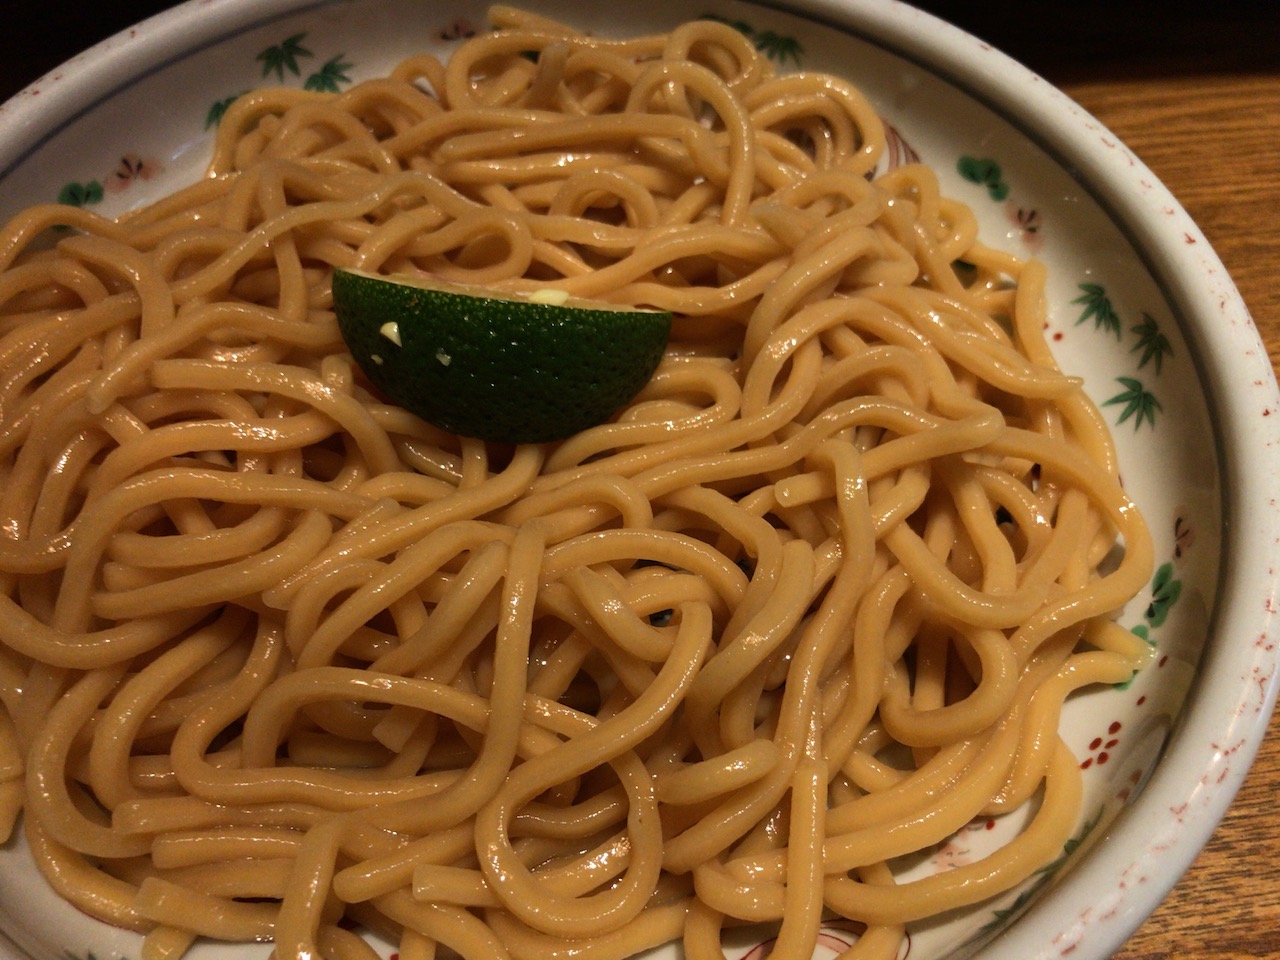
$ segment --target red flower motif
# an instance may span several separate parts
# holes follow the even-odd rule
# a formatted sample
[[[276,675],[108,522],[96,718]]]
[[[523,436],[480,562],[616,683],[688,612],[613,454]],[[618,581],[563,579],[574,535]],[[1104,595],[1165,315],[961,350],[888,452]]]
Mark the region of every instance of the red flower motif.
[[[1038,210],[1025,208],[1010,200],[1006,205],[1006,214],[1010,222],[1020,231],[1023,244],[1032,251],[1038,250],[1042,244],[1042,239],[1040,233],[1042,222]]]
[[[903,136],[897,128],[885,120],[884,128],[886,147],[885,153],[881,160],[882,173],[894,170],[902,166],[920,162],[920,155]]]
[[[446,42],[474,37],[476,32],[471,23],[464,18],[458,18],[437,33],[439,39]]]
[[[1174,519],[1174,557],[1180,560],[1184,553],[1195,541],[1194,530],[1186,517],[1179,513]]]
[[[123,155],[113,171],[104,178],[104,189],[110,193],[119,193],[125,190],[137,180],[149,180],[163,171],[163,165],[159,160],[152,157],[143,157],[134,153]]]
[[[1107,763],[1110,758],[1110,751],[1119,744],[1119,734],[1122,728],[1121,722],[1115,721],[1109,725],[1106,736],[1095,737],[1089,745],[1089,750],[1092,756],[1086,757],[1080,764],[1080,769],[1087,769],[1095,764],[1102,765]]]

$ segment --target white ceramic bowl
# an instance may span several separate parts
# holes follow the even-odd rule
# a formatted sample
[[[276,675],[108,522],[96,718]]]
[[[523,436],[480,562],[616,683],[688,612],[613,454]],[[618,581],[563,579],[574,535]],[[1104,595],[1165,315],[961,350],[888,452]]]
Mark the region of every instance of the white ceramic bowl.
[[[896,132],[894,163],[917,155],[938,171],[946,192],[974,207],[987,242],[1045,260],[1050,269],[1050,335],[1064,368],[1081,375],[1114,424],[1125,481],[1153,527],[1160,570],[1150,589],[1124,611],[1121,622],[1147,634],[1157,649],[1157,663],[1128,686],[1091,692],[1070,702],[1061,729],[1086,766],[1086,813],[1070,855],[1008,897],[912,930],[912,960],[979,955],[986,960],[1099,960],[1110,955],[1164,896],[1211,834],[1247,771],[1275,700],[1277,652],[1273,635],[1280,518],[1273,495],[1280,460],[1280,401],[1270,363],[1238,294],[1204,237],[1165,188],[1114,136],[1062,94],[983,42],[907,6],[883,0],[791,0],[789,12],[733,0],[710,0],[695,10],[679,0],[600,6],[565,0],[539,0],[528,5],[603,34],[669,27],[690,15],[712,12],[741,22],[781,60],[844,74],[862,86]],[[484,23],[484,5],[474,0],[191,0],[77,56],[0,107],[0,218],[38,200],[89,203],[107,214],[131,207],[201,175],[210,142],[209,124],[226,98],[266,81],[341,86],[375,74],[423,47],[445,52],[457,37]],[[0,958],[137,957],[138,939],[88,920],[59,902],[39,881],[20,843],[0,851],[0,926],[17,945],[0,945]],[[919,869],[938,870],[999,840],[980,829],[962,832]],[[301,33],[306,40],[267,78],[259,54]],[[266,949],[201,945],[197,957],[265,956]]]

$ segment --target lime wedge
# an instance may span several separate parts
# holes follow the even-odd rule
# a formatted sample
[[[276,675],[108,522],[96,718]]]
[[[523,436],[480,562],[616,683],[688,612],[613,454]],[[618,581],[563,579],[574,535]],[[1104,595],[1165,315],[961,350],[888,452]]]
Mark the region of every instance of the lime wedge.
[[[502,443],[535,443],[559,440],[609,419],[646,385],[663,355],[671,326],[671,313],[572,298],[550,286],[528,297],[414,277],[393,277],[336,268],[332,283],[334,308],[343,338],[365,375],[389,400],[443,429],[466,436]]]

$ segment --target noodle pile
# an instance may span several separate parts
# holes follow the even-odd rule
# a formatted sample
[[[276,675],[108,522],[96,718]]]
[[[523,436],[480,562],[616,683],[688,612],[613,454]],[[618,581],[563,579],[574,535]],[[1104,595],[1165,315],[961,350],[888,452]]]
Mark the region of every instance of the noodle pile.
[[[747,923],[778,924],[776,957],[809,958],[823,920],[842,917],[861,935],[849,957],[894,957],[908,924],[1006,891],[1058,856],[1079,820],[1080,770],[1056,731],[1060,707],[1075,689],[1129,679],[1147,646],[1110,619],[1148,580],[1152,552],[1141,518],[1120,488],[1108,429],[1075,380],[1057,371],[1042,336],[1044,270],[980,245],[973,216],[917,164],[874,174],[886,140],[879,118],[848,82],[819,74],[778,75],[736,30],[705,20],[636,40],[595,39],[521,11],[494,9],[496,31],[464,42],[445,64],[425,55],[337,95],[274,88],[243,95],[224,114],[209,177],[119,220],[52,204],[23,212],[0,233],[0,515],[0,792],[4,830],[22,830],[48,882],[84,912],[145,934],[144,958],[178,957],[198,938],[275,941],[278,957],[371,958],[361,928],[388,936],[406,960],[450,950],[468,958],[624,957],[677,940],[692,960],[718,959],[725,930]],[[655,378],[617,419],[554,444],[505,448],[448,435],[371,395],[338,335],[328,286],[336,265],[671,309],[673,337]],[[1016,837],[979,861],[915,880],[894,874],[977,817],[1031,811]]]

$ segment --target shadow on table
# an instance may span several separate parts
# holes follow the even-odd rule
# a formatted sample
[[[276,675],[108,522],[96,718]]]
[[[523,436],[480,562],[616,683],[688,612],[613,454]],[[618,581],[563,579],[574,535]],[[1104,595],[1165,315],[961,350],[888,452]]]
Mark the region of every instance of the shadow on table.
[[[1197,3],[1114,0],[1064,0],[1060,2],[993,0],[914,0],[916,5],[974,34],[1054,82],[1085,81],[1104,72],[1107,77],[1185,76],[1233,73],[1280,73],[1280,4],[1273,0],[1207,0]]]

